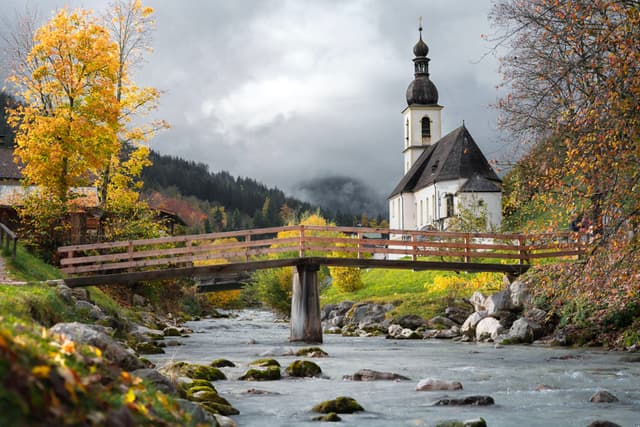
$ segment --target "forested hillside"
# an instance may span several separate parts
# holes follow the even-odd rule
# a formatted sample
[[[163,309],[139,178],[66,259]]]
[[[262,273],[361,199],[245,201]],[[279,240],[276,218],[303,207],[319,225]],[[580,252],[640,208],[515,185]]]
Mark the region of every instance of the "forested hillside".
[[[150,158],[153,164],[142,172],[146,191],[156,191],[198,199],[209,212],[205,212],[209,217],[206,227],[207,231],[238,228],[276,226],[284,224],[301,212],[318,210],[318,207],[291,197],[287,197],[284,192],[276,188],[270,188],[252,178],[234,177],[226,171],[211,172],[205,164],[152,152]],[[352,214],[337,214],[326,210],[322,213],[343,225],[351,225],[354,221]]]

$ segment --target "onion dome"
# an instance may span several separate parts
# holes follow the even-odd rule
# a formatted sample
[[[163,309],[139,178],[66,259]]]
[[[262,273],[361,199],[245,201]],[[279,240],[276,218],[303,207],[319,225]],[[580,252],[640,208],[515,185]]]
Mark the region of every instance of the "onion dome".
[[[407,88],[406,97],[408,105],[435,105],[438,101],[438,92],[436,87],[433,82],[429,79],[428,64],[430,59],[426,57],[429,51],[427,44],[422,39],[422,26],[419,30],[420,35],[419,40],[413,48],[413,52],[415,56],[413,60],[414,64],[414,79]]]

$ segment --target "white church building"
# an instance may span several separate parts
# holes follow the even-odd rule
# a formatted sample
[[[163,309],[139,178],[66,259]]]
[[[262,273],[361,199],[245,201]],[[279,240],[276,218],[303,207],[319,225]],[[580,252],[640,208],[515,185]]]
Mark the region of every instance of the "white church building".
[[[407,106],[403,112],[404,132],[404,142],[403,157],[404,175],[389,196],[389,228],[407,230],[420,229],[447,230],[453,217],[459,214],[462,206],[472,211],[484,211],[486,205],[487,223],[493,227],[499,227],[502,218],[501,181],[464,125],[442,137],[441,112],[443,107],[438,104],[438,91],[429,77],[428,65],[430,60],[427,56],[429,50],[422,38],[422,28],[420,28],[420,39],[413,48],[415,77],[406,91]]]

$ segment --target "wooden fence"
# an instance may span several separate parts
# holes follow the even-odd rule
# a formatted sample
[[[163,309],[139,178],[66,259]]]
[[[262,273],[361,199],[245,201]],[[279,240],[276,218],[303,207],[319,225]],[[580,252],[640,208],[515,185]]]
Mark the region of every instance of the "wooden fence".
[[[4,224],[0,222],[0,248],[3,247],[6,252],[11,251],[12,257],[14,260],[16,256],[18,236]]]
[[[105,274],[207,265],[251,262],[275,257],[298,258],[312,257],[418,261],[422,260],[473,263],[529,264],[536,260],[551,259],[575,259],[585,251],[583,240],[577,233],[529,234],[465,233],[396,230],[390,229],[350,227],[299,226],[281,227],[126,241],[59,247],[58,252],[63,273],[75,275]]]

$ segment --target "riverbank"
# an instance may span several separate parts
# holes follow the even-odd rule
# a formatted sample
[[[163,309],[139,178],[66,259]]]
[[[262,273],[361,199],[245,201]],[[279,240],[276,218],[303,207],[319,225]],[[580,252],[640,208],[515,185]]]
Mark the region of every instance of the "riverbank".
[[[184,345],[173,348],[165,354],[149,356],[158,366],[175,361],[183,361],[205,365],[218,358],[229,359],[236,366],[221,368],[228,379],[213,383],[220,394],[241,412],[233,419],[241,426],[317,426],[311,408],[320,402],[340,396],[353,396],[366,410],[355,414],[341,414],[345,426],[434,426],[446,420],[484,418],[489,426],[587,426],[597,420],[607,419],[622,426],[635,425],[640,404],[640,394],[635,385],[640,369],[640,363],[622,360],[627,354],[582,348],[552,348],[532,345],[495,347],[493,343],[456,343],[449,340],[389,340],[382,337],[347,337],[339,335],[325,335],[322,347],[329,357],[315,358],[294,356],[305,345],[288,343],[288,324],[280,321],[271,313],[246,309],[224,319],[209,319],[185,324],[195,332],[189,337],[179,339]],[[276,381],[243,381],[239,379],[256,359],[270,357],[279,361],[284,378]],[[299,359],[314,361],[323,371],[319,378],[291,378],[285,376],[285,367]],[[352,375],[363,368],[403,375],[410,380],[361,382],[342,379],[346,375]],[[462,398],[474,395],[485,395],[494,398],[495,405],[454,407],[434,405],[438,400]],[[462,383],[463,390],[415,391],[419,381],[429,378]],[[617,403],[593,404],[588,400],[599,390],[607,390],[619,398]]]

